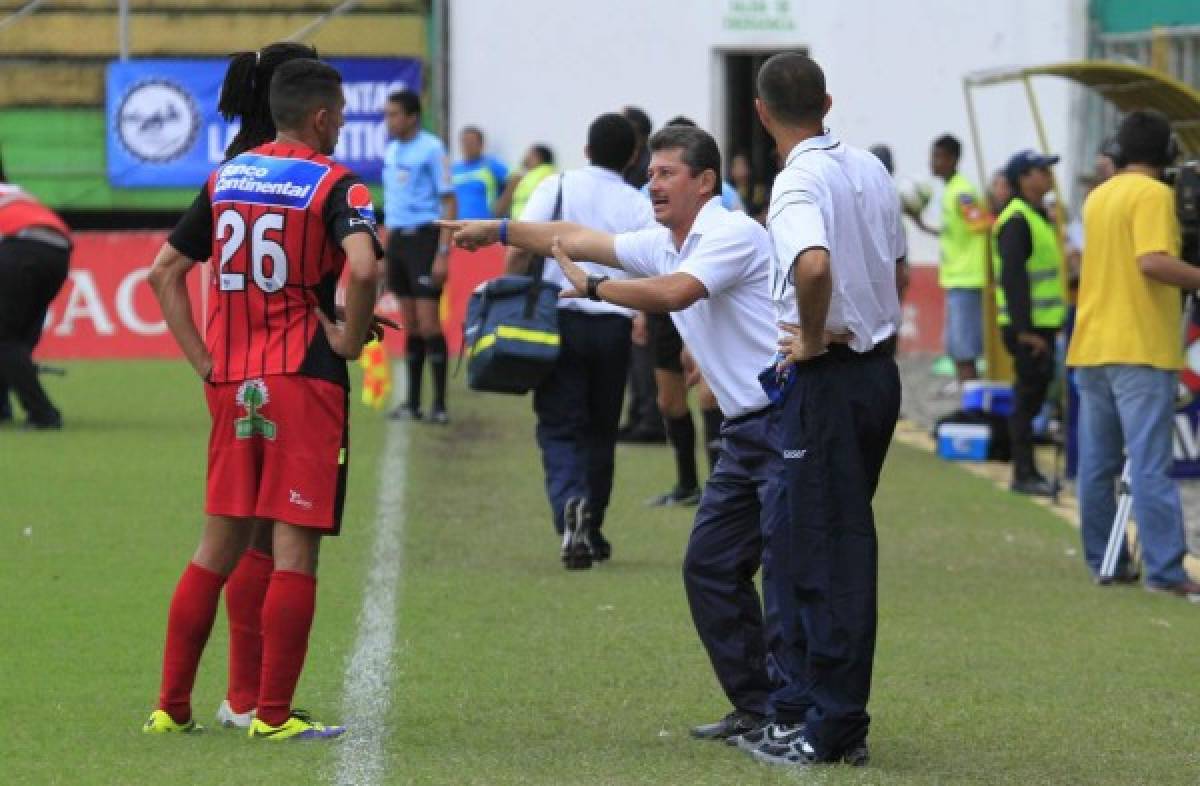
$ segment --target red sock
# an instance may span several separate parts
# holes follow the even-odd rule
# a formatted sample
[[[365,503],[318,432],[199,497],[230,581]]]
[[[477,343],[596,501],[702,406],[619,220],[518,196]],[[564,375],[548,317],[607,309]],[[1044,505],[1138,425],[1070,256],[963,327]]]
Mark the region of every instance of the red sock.
[[[315,610],[316,577],[301,573],[276,570],[272,575],[263,607],[262,626],[263,649],[261,682],[257,705],[257,717],[267,724],[278,726],[285,722],[290,715],[292,698],[305,660],[309,634]]]
[[[243,713],[253,709],[257,700],[262,662],[262,632],[261,627],[262,611],[274,564],[272,556],[254,549],[247,549],[225,585],[225,602],[229,624],[229,676],[227,698],[234,712]]]
[[[191,717],[190,696],[200,659],[214,622],[224,577],[190,561],[175,589],[169,611],[159,708],[166,711],[178,723],[186,723]]]

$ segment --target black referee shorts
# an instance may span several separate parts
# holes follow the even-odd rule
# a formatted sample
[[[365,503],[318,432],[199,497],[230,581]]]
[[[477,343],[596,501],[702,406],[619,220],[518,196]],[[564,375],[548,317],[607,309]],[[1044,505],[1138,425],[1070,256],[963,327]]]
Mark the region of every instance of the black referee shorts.
[[[673,321],[668,314],[647,314],[646,318],[653,352],[655,370],[661,370],[676,373],[683,373],[681,355],[684,345]]]
[[[432,275],[432,268],[440,237],[440,229],[431,224],[412,229],[389,228],[387,246],[387,284],[390,291],[398,297],[437,299],[441,297],[442,287],[435,284]]]

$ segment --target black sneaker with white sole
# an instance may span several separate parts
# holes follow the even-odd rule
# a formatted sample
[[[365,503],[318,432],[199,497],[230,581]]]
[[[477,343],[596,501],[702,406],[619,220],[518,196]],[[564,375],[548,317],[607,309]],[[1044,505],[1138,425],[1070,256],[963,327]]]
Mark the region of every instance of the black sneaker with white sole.
[[[819,759],[802,726],[801,732],[793,736],[791,740],[785,743],[777,743],[765,742],[749,752],[757,760],[770,765],[803,768],[824,764],[844,763],[850,766],[860,767],[869,764],[869,752],[865,740],[845,750],[842,754],[830,759]]]
[[[564,505],[564,529],[560,555],[566,570],[579,570],[592,568],[592,556],[591,549],[587,541],[589,512],[587,506],[587,500],[582,498],[570,498]]]
[[[744,751],[750,752],[766,744],[788,744],[796,737],[803,733],[805,727],[804,723],[794,724],[784,724],[771,722],[760,725],[737,736],[727,739],[727,744],[735,746]]]

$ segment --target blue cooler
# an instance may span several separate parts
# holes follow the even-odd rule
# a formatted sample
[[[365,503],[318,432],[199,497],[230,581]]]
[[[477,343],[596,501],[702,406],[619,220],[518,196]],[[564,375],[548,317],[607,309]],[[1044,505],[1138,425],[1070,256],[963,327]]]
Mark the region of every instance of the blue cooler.
[[[1014,407],[1012,387],[1007,383],[988,380],[970,380],[963,383],[962,402],[962,409],[979,411],[998,416],[1007,417],[1012,414]]]
[[[983,461],[987,459],[991,430],[989,426],[981,424],[944,423],[937,429],[937,450],[939,457],[947,460],[964,461]]]

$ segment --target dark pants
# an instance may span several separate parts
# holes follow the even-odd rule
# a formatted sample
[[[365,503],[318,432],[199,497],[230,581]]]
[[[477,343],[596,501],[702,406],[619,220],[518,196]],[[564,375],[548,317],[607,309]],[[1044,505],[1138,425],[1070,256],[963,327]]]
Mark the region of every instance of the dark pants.
[[[780,449],[779,414],[777,407],[746,417],[726,420],[721,429],[721,446],[716,465],[706,484],[685,555],[682,575],[693,620],[720,684],[735,709],[766,715],[768,697],[792,671],[778,658],[789,649],[780,640],[781,631],[796,627],[783,625],[773,589],[778,573],[765,544],[787,523],[786,493]],[[766,614],[752,579],[762,564]]]
[[[47,396],[38,379],[32,353],[40,338],[48,307],[61,288],[67,276],[70,252],[42,242],[16,238],[0,240],[0,391],[11,388],[32,423],[50,424],[58,422],[61,416]]]
[[[564,503],[573,498],[587,498],[594,527],[602,526],[612,487],[616,439],[629,361],[631,319],[617,315],[591,315],[560,309],[558,313],[561,342],[559,359],[549,377],[534,392],[534,406],[537,419],[536,435],[542,455],[546,490],[556,530],[562,533]]]
[[[797,616],[804,635],[790,639],[797,647],[787,658],[798,664],[796,679],[772,696],[771,702],[777,721],[787,723],[807,722],[809,736],[820,758],[833,759],[866,737],[870,717],[866,710],[870,691],[877,620],[877,544],[872,502],[899,412],[901,394],[897,366],[885,345],[863,356],[839,346],[796,369],[796,381],[783,402],[783,455],[788,487],[789,524],[771,545],[778,571],[785,573],[792,590],[781,598],[784,617]]]
[[[1028,479],[1037,475],[1034,453],[1032,422],[1045,403],[1048,389],[1053,380],[1055,371],[1055,349],[1056,331],[1041,329],[1034,330],[1046,342],[1047,351],[1038,355],[1034,354],[1030,347],[1019,342],[1015,331],[1006,327],[1003,331],[1004,343],[1013,360],[1016,378],[1013,385],[1014,408],[1009,420],[1009,426],[1014,474],[1015,479]]]

